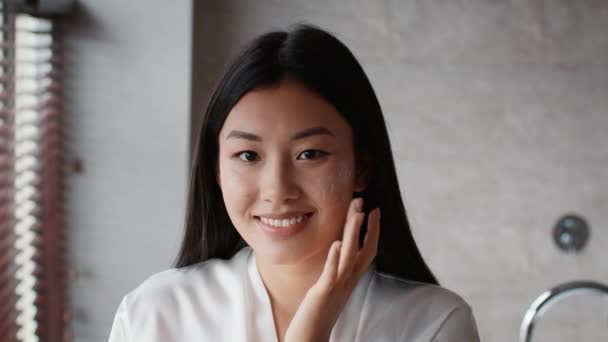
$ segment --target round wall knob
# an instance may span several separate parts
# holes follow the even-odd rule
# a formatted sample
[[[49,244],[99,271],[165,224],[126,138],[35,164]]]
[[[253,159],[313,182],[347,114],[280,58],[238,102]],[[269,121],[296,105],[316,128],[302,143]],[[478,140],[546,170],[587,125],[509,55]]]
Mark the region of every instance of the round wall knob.
[[[586,221],[581,216],[570,214],[571,215],[566,215],[560,218],[556,224],[553,231],[553,237],[556,244],[563,251],[570,253],[574,253],[583,249],[586,244],[589,237],[589,227]]]

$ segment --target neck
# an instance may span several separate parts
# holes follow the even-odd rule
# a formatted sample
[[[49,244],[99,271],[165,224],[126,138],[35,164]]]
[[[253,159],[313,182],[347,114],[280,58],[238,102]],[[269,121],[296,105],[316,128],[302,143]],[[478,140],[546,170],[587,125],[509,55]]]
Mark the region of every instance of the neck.
[[[325,263],[325,254],[322,252],[315,256],[311,257],[299,263],[286,265],[270,263],[264,261],[256,258],[257,266],[261,277],[268,293],[274,312],[291,317],[293,316],[307,292],[318,279]]]

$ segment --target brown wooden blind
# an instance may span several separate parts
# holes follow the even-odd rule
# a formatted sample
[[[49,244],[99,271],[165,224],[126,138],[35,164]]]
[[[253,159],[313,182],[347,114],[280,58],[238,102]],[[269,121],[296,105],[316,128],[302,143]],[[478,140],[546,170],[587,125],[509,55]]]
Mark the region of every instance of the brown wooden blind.
[[[65,291],[66,284],[64,264],[65,250],[63,195],[63,186],[61,80],[61,42],[57,24],[54,20],[17,12],[2,2],[0,8],[1,26],[0,43],[2,47],[0,58],[0,341],[69,341],[66,326],[68,318]]]

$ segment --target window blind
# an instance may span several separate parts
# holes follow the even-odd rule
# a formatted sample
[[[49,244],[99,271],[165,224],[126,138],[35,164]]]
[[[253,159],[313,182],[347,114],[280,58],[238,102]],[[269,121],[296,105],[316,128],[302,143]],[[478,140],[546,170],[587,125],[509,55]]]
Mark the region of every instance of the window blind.
[[[3,341],[65,341],[71,339],[66,328],[69,319],[65,291],[66,286],[63,184],[64,162],[62,158],[63,140],[61,76],[62,65],[61,46],[58,22],[50,17],[24,13],[9,2],[0,2],[0,43],[2,47],[0,54],[0,337]],[[25,2],[31,5],[37,2]]]

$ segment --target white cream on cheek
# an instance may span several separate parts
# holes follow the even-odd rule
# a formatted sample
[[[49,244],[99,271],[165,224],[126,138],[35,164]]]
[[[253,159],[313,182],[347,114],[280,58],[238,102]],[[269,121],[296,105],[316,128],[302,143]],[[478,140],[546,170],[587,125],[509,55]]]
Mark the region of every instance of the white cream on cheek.
[[[338,162],[322,176],[317,176],[315,180],[316,198],[319,214],[319,218],[322,222],[321,226],[324,227],[325,234],[330,234],[333,239],[339,239],[342,234],[345,220],[345,216],[352,196],[354,168],[348,161],[343,160]]]
[[[344,200],[341,198],[346,196],[345,192],[350,191],[346,189],[352,187],[353,179],[353,167],[347,162],[343,161],[336,165],[336,167],[328,174],[324,177],[317,177],[317,187],[320,191],[319,195],[323,202],[339,200]]]

